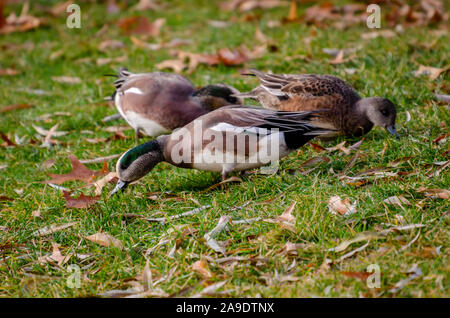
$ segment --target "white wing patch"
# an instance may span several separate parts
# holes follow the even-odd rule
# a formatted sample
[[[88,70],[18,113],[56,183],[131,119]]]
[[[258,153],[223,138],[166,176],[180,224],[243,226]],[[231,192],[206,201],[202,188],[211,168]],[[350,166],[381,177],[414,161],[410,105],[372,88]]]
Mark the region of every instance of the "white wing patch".
[[[140,95],[144,95],[144,94],[140,89],[136,87],[131,87],[133,88],[130,88],[124,91],[124,94],[131,93],[137,94]]]
[[[240,127],[227,123],[219,123],[214,126],[210,127],[211,130],[213,130],[221,132],[230,132],[238,134],[243,132],[248,133],[252,133],[256,134],[258,133],[264,135],[268,134],[269,132],[268,130],[264,128],[252,127]]]

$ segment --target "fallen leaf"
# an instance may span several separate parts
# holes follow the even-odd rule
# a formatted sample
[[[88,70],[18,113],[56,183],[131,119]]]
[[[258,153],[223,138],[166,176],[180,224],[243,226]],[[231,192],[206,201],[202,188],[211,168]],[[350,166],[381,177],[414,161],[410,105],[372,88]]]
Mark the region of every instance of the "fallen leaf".
[[[38,209],[32,212],[32,216],[35,217],[41,217],[41,210],[39,205]]]
[[[108,183],[112,181],[113,179],[118,178],[117,172],[110,172],[104,177],[94,182],[94,186],[96,187],[95,194],[96,196],[100,196],[102,192],[103,187]]]
[[[78,84],[82,83],[82,81],[79,77],[61,76],[53,76],[55,77],[51,77],[53,81],[60,82],[58,83],[73,84]]]
[[[417,264],[415,264],[406,272],[411,275],[408,275],[410,276],[406,278],[397,282],[392,289],[389,290],[390,293],[396,293],[402,289],[409,283],[413,280],[418,278],[422,276],[422,272],[420,268],[419,268]]]
[[[121,41],[108,39],[108,40],[103,41],[99,44],[98,48],[99,50],[104,52],[111,49],[114,50],[125,48],[125,44]]]
[[[124,63],[127,59],[127,57],[125,56],[118,56],[120,57],[110,58],[99,58],[96,60],[96,64],[99,66],[106,65],[104,64],[119,63]]]
[[[99,200],[100,200],[100,196],[89,197],[82,194],[77,198],[72,197],[70,192],[63,191],[63,196],[66,201],[66,206],[69,208],[85,208],[95,203]]]
[[[138,4],[136,4],[133,8],[133,9],[138,11],[151,10],[157,10],[161,9],[161,5],[156,3],[152,0],[139,0]]]
[[[375,240],[386,237],[387,232],[380,233],[374,232],[362,232],[352,239],[344,241],[337,246],[333,248],[328,249],[328,251],[339,252],[343,251],[348,248],[348,247],[354,243],[362,241],[373,240]],[[393,229],[388,229],[391,230]]]
[[[338,215],[336,214],[347,216],[355,213],[356,211],[356,204],[357,206],[356,200],[352,205],[349,198],[345,198],[343,201],[339,196],[331,196],[328,203],[329,211],[329,212],[335,215]]]
[[[346,142],[347,141],[344,141],[333,147],[324,148],[330,152],[335,152],[333,151],[339,150],[348,155],[350,154],[350,150],[344,146]]]
[[[392,196],[384,200],[383,201],[383,202],[394,205],[399,205],[397,206],[403,207],[403,205],[401,204],[410,205],[412,204],[404,197],[400,195],[401,196]]]
[[[269,9],[274,8],[280,6],[286,6],[290,3],[286,1],[276,0],[230,0],[219,3],[220,9],[227,11],[238,10],[241,12],[250,11],[256,9]]]
[[[371,275],[372,275],[372,273],[364,272],[354,272],[344,271],[340,273],[343,275],[352,278],[356,278],[364,282],[366,282],[368,277]]]
[[[197,298],[205,296],[213,296],[216,294],[217,290],[224,286],[227,282],[228,281],[223,281],[216,283],[212,284],[200,291],[200,293],[193,296],[191,297],[193,298]]]
[[[166,20],[163,18],[156,19],[153,23],[146,17],[140,16],[131,17],[122,19],[123,20],[118,21],[118,25],[121,30],[125,33],[129,35],[133,34],[138,35],[148,36],[155,37],[159,36],[161,27],[164,25]]]
[[[291,0],[289,11],[287,18],[283,19],[283,21],[290,22],[295,22],[299,20],[299,19],[297,11],[297,0]]]
[[[295,227],[295,223],[296,219],[295,218],[292,214],[293,211],[297,202],[298,201],[294,201],[282,214],[275,219],[264,219],[265,222],[274,223],[274,224],[278,224],[283,228],[287,229],[292,232],[296,233]]]
[[[29,4],[27,1],[22,7],[20,15],[18,16],[13,12],[3,21],[3,25],[0,25],[0,34],[6,34],[16,32],[25,32],[37,28],[42,24],[42,20],[36,17],[32,16],[28,14],[29,10]]]
[[[43,263],[55,262],[60,266],[64,265],[65,264],[69,261],[73,254],[69,254],[65,256],[64,257],[59,249],[60,245],[56,243],[52,243],[53,251],[51,255],[47,256],[39,257],[38,262]]]
[[[46,226],[34,232],[33,231],[33,236],[45,236],[62,230],[73,226],[78,223],[76,222],[70,222],[72,223],[60,224],[55,224],[48,226]]]
[[[4,140],[7,147],[8,146],[16,146],[16,144],[12,141],[10,139],[7,135],[0,131],[0,138]],[[6,146],[4,145],[3,145],[1,146]]]
[[[449,69],[449,66],[448,66],[444,68],[439,68],[421,65],[420,65],[418,70],[414,72],[414,75],[417,77],[424,76],[422,75],[426,75],[428,76],[430,80],[434,80],[438,78],[440,75],[441,74],[445,72]]]
[[[214,276],[214,275],[210,270],[206,261],[204,260],[198,260],[200,261],[196,261],[192,266],[192,269],[201,275],[203,278],[208,279],[213,278]]]
[[[320,157],[315,157],[308,160],[302,163],[299,167],[301,168],[313,166],[321,162],[325,162],[328,163],[331,161],[330,159],[325,157],[322,157],[318,156]]]
[[[226,66],[239,65],[243,64],[249,60],[249,58],[243,51],[239,49],[235,49],[231,50],[227,48],[223,48],[218,50],[218,54],[219,60],[225,64]]]
[[[228,224],[231,223],[231,217],[227,215],[225,215],[220,218],[217,225],[209,232],[204,235],[204,239],[206,240],[207,245],[215,251],[218,252],[222,253],[224,256],[226,253],[225,248],[222,244],[215,240],[215,238],[218,234],[227,229]]]
[[[45,183],[60,184],[69,181],[76,180],[83,181],[89,183],[93,181],[94,177],[106,175],[106,172],[104,168],[102,171],[93,171],[88,168],[81,163],[74,155],[70,154],[69,157],[73,168],[71,172],[67,174],[48,174],[52,179],[43,182]]]
[[[8,68],[4,69],[0,69],[0,76],[12,76],[20,74],[21,72],[15,69],[11,68]]]
[[[100,232],[86,237],[86,239],[93,242],[106,247],[111,247],[109,246],[115,247],[121,250],[123,249],[123,244],[121,241],[107,233],[103,232]]]
[[[422,186],[421,187],[416,190],[416,191],[420,193],[424,193],[425,196],[432,198],[449,199],[450,195],[450,191],[446,189],[428,189]]]
[[[183,61],[176,59],[178,60],[166,60],[160,63],[154,65],[159,70],[167,69],[171,69],[175,72],[177,73],[181,73],[187,66]]]
[[[397,34],[397,33],[391,30],[380,30],[382,31],[377,31],[369,32],[361,34],[361,38],[364,40],[368,40],[373,39],[380,37],[387,38],[392,38],[398,35]]]

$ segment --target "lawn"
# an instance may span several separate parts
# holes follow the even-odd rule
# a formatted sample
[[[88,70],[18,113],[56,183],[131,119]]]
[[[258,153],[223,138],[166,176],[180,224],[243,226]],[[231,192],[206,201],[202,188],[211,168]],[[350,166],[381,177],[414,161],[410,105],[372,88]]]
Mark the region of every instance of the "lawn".
[[[0,297],[59,297],[118,296],[115,291],[134,287],[138,296],[309,297],[449,297],[449,270],[448,259],[449,215],[448,192],[441,190],[435,195],[428,189],[448,189],[449,131],[450,118],[448,105],[436,99],[435,94],[450,94],[449,72],[444,71],[436,78],[415,75],[420,65],[444,68],[450,66],[449,33],[446,24],[408,25],[395,29],[387,24],[383,10],[382,30],[391,30],[394,35],[365,39],[361,36],[371,31],[361,22],[344,29],[331,25],[306,24],[302,18],[313,3],[299,3],[297,11],[299,19],[286,23],[290,5],[246,12],[221,10],[216,1],[197,0],[189,2],[174,0],[155,10],[132,10],[133,1],[117,1],[120,7],[108,13],[104,3],[79,0],[82,15],[81,28],[68,29],[64,13],[54,16],[45,11],[57,1],[31,1],[30,14],[45,19],[45,24],[31,30],[0,35],[0,69],[18,70],[18,75],[0,75],[0,109],[10,105],[27,104],[26,108],[0,112],[0,131],[16,145],[0,144]],[[315,73],[336,75],[349,82],[363,96],[386,96],[398,106],[397,128],[401,139],[395,139],[378,126],[365,136],[359,149],[350,149],[362,138],[342,138],[328,142],[316,140],[280,161],[279,170],[271,176],[254,169],[239,178],[243,180],[210,189],[221,177],[213,173],[176,168],[163,162],[148,175],[119,195],[107,197],[114,186],[112,182],[104,187],[99,200],[85,208],[68,207],[62,191],[43,181],[52,179],[48,174],[66,174],[72,170],[69,158],[71,154],[82,160],[119,154],[134,146],[134,132],[130,129],[116,133],[114,129],[127,125],[123,120],[103,122],[103,118],[116,113],[115,106],[102,100],[113,93],[112,78],[103,75],[114,73],[123,65],[133,72],[155,71],[158,63],[176,58],[176,51],[213,54],[224,48],[238,48],[243,44],[251,51],[265,42],[266,52],[240,65],[200,65],[191,71],[186,68],[181,72],[198,86],[216,82],[228,83],[243,92],[254,88],[258,80],[239,74],[244,69],[253,68],[276,73]],[[136,16],[148,17],[150,21],[166,18],[158,36],[145,38],[128,34],[118,26],[118,20]],[[215,238],[224,244],[225,255],[212,249],[204,237],[224,216],[232,217],[227,229]],[[348,215],[332,214],[327,204],[333,195],[356,203],[355,213]],[[78,195],[94,196],[95,187],[82,181],[70,181],[60,185]],[[50,137],[51,147],[42,146],[43,140],[34,126],[49,130],[57,124],[56,130],[68,134]],[[152,50],[141,43],[169,43],[174,39],[191,40],[184,46]],[[333,57],[324,52],[325,48],[357,50],[344,56],[348,61],[332,64]],[[203,206],[201,213],[154,223],[147,219],[173,216]],[[86,238],[97,233],[107,233],[118,240],[101,245]],[[290,226],[274,220],[295,203],[292,213],[295,219]],[[371,289],[367,281],[374,265],[380,271],[380,284]],[[123,46],[100,50],[100,44],[109,40],[119,40]],[[20,13],[22,4],[7,4],[4,14]],[[49,234],[36,231],[52,225],[69,225]],[[343,242],[362,237],[341,251],[333,250]],[[85,164],[91,170],[101,170],[104,162]],[[327,149],[346,141],[344,151]],[[115,160],[108,160],[109,172],[115,169]],[[304,163],[314,157],[323,157],[309,165]],[[401,204],[384,201],[395,196]],[[72,77],[69,82],[57,79],[62,76]],[[119,58],[102,64],[104,58]],[[265,37],[255,36],[258,28]],[[339,6],[351,1],[335,1]]]

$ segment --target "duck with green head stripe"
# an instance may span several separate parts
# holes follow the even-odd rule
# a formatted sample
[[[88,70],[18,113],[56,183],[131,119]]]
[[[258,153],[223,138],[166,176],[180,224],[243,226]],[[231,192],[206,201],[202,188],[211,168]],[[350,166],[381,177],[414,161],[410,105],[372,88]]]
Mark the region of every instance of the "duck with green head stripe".
[[[112,193],[125,189],[130,183],[139,180],[152,170],[154,166],[163,161],[178,167],[216,172],[221,173],[223,181],[231,172],[256,168],[271,162],[277,161],[303,145],[313,138],[333,131],[315,126],[312,122],[320,115],[320,111],[300,112],[286,112],[270,110],[257,107],[241,106],[227,106],[206,114],[169,135],[162,135],[151,141],[130,149],[119,158],[116,167],[119,178],[118,184]],[[226,160],[211,160],[217,158],[229,158]],[[200,129],[201,135],[197,135],[196,129]],[[217,157],[212,157],[213,150]],[[242,139],[242,143],[234,141]]]

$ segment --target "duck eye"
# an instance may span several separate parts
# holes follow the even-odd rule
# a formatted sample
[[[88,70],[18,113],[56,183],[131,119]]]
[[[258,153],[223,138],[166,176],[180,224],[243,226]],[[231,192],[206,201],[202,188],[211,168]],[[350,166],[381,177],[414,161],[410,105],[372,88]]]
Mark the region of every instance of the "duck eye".
[[[388,115],[388,111],[384,109],[382,110],[381,111],[381,112],[383,116],[387,116]]]

